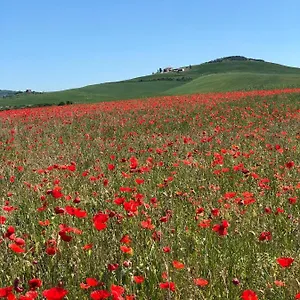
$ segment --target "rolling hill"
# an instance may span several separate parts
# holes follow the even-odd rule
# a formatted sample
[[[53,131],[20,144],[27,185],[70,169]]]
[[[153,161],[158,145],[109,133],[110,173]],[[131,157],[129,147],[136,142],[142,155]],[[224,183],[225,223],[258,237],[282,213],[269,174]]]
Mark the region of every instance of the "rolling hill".
[[[11,97],[0,98],[0,107],[17,107],[21,106],[55,104],[70,102],[75,103],[88,103],[158,96],[223,91],[264,89],[281,88],[300,87],[300,68],[290,67],[254,59],[250,59],[239,56],[234,57],[227,57],[198,65],[194,65],[190,68],[186,66],[184,72],[178,72],[161,73],[140,77],[125,81],[92,85],[81,88],[66,90],[62,91],[33,94],[18,94]]]
[[[15,91],[7,90],[0,90],[0,98],[15,94],[16,92]]]

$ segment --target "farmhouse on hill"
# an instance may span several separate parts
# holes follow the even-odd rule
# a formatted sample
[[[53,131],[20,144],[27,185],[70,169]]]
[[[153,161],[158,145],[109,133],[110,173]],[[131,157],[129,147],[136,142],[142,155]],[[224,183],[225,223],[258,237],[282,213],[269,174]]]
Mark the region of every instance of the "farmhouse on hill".
[[[176,68],[172,70],[174,71],[172,72],[182,72],[186,70],[183,68]]]
[[[163,69],[163,73],[167,73],[173,71],[173,67],[167,67]]]
[[[182,68],[179,68],[167,67],[163,69],[163,73],[176,72],[182,72],[186,69]]]

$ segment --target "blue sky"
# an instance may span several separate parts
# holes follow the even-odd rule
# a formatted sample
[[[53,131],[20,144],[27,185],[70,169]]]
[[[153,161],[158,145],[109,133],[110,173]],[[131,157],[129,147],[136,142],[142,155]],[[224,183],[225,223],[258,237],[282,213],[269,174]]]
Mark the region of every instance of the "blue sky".
[[[220,57],[231,55],[242,55],[292,66],[300,67],[300,23],[299,18],[300,0],[254,0],[250,1],[236,0],[107,0],[26,0],[0,0],[0,89],[48,91],[79,87],[90,84],[127,79],[151,73],[160,67],[196,64]]]

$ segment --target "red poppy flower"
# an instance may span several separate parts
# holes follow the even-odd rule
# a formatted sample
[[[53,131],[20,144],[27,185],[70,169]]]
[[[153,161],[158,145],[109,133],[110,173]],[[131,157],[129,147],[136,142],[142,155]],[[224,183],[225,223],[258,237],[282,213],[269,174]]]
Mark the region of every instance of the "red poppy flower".
[[[285,286],[285,282],[284,282],[280,280],[276,280],[275,279],[274,284],[279,287],[284,287]]]
[[[67,235],[64,231],[60,231],[59,234],[62,240],[66,242],[70,242],[72,240],[72,236]]]
[[[174,260],[173,263],[172,262],[174,268],[179,269],[183,269],[184,268],[184,264],[178,261]]]
[[[295,165],[294,161],[291,161],[285,164],[285,166],[289,169],[290,169]]]
[[[130,163],[130,169],[136,169],[138,166],[138,161],[136,157],[132,157],[129,159]]]
[[[293,263],[294,259],[289,257],[279,257],[281,258],[277,258],[277,260],[276,260],[279,265],[284,268],[288,267]]]
[[[95,286],[96,286],[100,283],[96,280],[98,279],[92,278],[87,278],[86,281],[87,284],[92,287]]]
[[[217,232],[220,236],[224,236],[227,235],[228,231],[227,233],[227,228],[229,227],[229,223],[225,220],[220,224],[217,224],[212,227],[213,231]]]
[[[63,193],[61,192],[62,188],[58,186],[55,186],[53,190],[51,191],[51,195],[56,199],[61,198],[63,197]]]
[[[125,202],[126,198],[124,197],[118,197],[114,199],[114,203],[118,205],[121,205]]]
[[[85,218],[87,216],[87,212],[83,210],[79,209],[81,208],[76,208],[71,206],[67,206],[66,205],[65,210],[69,215],[78,217],[79,218]]]
[[[13,287],[3,287],[5,288],[0,288],[0,298],[5,298],[12,294]]]
[[[129,187],[120,187],[120,191],[123,192],[130,192],[133,190]]]
[[[93,244],[87,244],[83,246],[82,249],[86,251],[92,248],[93,246]]]
[[[4,237],[11,239],[12,236],[14,236],[15,230],[16,229],[12,226],[9,226],[7,229],[6,233],[5,233]]]
[[[53,288],[43,291],[43,296],[48,300],[62,300],[68,293],[68,291],[60,287],[53,287]]]
[[[159,286],[161,289],[168,289],[174,292],[176,289],[175,283],[173,282],[162,282],[164,283],[160,283]]]
[[[111,294],[113,298],[113,300],[120,300],[125,291],[125,289],[121,286],[116,285],[112,285],[110,290],[111,292]]]
[[[250,290],[247,290],[243,291],[241,298],[244,300],[258,300],[258,297],[254,291]]]
[[[206,228],[210,227],[211,221],[210,219],[205,219],[207,220],[202,220],[198,225],[198,227],[205,228]]]
[[[109,271],[114,271],[118,269],[119,268],[119,264],[117,263],[113,263],[115,264],[108,264],[107,267]]]
[[[290,204],[296,204],[297,200],[297,197],[289,197],[288,200]]]
[[[20,296],[19,300],[33,300],[37,298],[39,294],[38,293],[37,291],[32,290],[27,292],[26,292],[25,296]],[[23,297],[25,298],[22,298]]]
[[[279,207],[278,209],[277,207],[275,214],[277,215],[283,213],[284,213],[284,209]]]
[[[205,279],[201,278],[198,278],[194,279],[195,286],[196,285],[202,287],[203,287],[207,285],[208,285],[209,282]]]
[[[224,194],[224,198],[226,199],[230,199],[235,197],[236,196],[236,192],[228,192]]]
[[[17,244],[19,246],[24,246],[25,244],[25,240],[21,238],[15,238],[14,240],[15,244]]]
[[[111,164],[108,164],[108,170],[112,170],[111,171],[115,169],[115,165]]]
[[[80,286],[82,289],[89,289],[90,287],[94,287],[98,285],[100,283],[96,280],[98,279],[92,278],[87,278],[86,281],[86,283],[81,283]]]
[[[120,246],[120,250],[124,253],[132,255],[133,253],[133,249],[130,247],[124,246]]]
[[[106,223],[96,222],[98,221],[94,222],[94,227],[99,231],[100,231],[104,230],[107,226],[107,224]]]
[[[10,244],[9,247],[10,249],[16,253],[24,253],[25,251],[25,249],[20,247],[21,246],[16,245],[18,244],[12,243],[14,244]]]
[[[76,169],[76,165],[72,164],[68,166],[67,165],[67,169],[72,172],[74,172]]]
[[[138,178],[135,180],[137,184],[142,184],[146,181],[143,179]]]
[[[48,220],[44,220],[46,221],[38,221],[39,225],[42,226],[46,226],[50,225],[50,221]]]
[[[42,286],[42,280],[38,278],[32,278],[34,279],[30,279],[28,282],[29,286],[31,290],[34,290]]]
[[[64,214],[65,213],[65,209],[60,207],[55,207],[54,210],[55,213],[58,214]]]
[[[216,208],[215,208],[211,210],[212,215],[216,217],[220,215],[220,210]]]
[[[126,244],[130,244],[131,243],[131,239],[130,239],[129,235],[125,235],[121,238],[120,242]]]
[[[98,290],[91,292],[90,296],[93,300],[97,300],[108,299],[110,296],[110,292],[109,292],[105,290]]]
[[[77,209],[75,209],[75,216],[79,218],[83,218],[87,217],[87,213],[86,211],[79,208]]]
[[[136,214],[137,214],[138,206],[141,205],[137,202],[133,200],[129,200],[131,201],[125,202],[124,201],[123,206],[126,211],[129,212]]]
[[[152,224],[152,222],[151,218],[147,218],[147,220],[145,221],[141,221],[141,227],[145,229],[153,230],[155,227],[156,226]]]
[[[160,242],[162,237],[162,232],[160,231],[154,231],[152,235],[152,239],[157,242]]]
[[[165,223],[169,221],[170,216],[169,215],[165,215],[167,216],[164,216],[160,218],[160,222]]]
[[[167,246],[165,247],[163,247],[163,252],[165,253],[169,253],[171,250],[171,248]]]
[[[272,239],[272,235],[271,232],[262,232],[259,237],[259,240],[262,241],[270,241]]]
[[[145,280],[146,279],[142,276],[134,276],[133,278],[136,283],[139,284],[143,283]]]
[[[109,220],[109,215],[105,214],[101,212],[98,212],[93,218],[94,227],[98,230],[100,231],[105,229],[107,226],[106,222]]]
[[[55,255],[58,250],[55,246],[51,247],[47,247],[46,250],[45,250],[48,255]]]

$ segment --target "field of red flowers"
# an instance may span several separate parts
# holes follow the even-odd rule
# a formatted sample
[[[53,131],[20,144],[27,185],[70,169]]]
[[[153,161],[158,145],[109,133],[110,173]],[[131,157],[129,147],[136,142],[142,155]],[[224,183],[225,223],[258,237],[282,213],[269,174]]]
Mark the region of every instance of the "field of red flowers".
[[[86,105],[15,110],[0,112],[0,299],[33,300],[85,299],[144,300],[167,299],[216,299],[271,300],[300,299],[300,90],[283,90],[240,92],[156,98],[141,101],[135,100]]]

